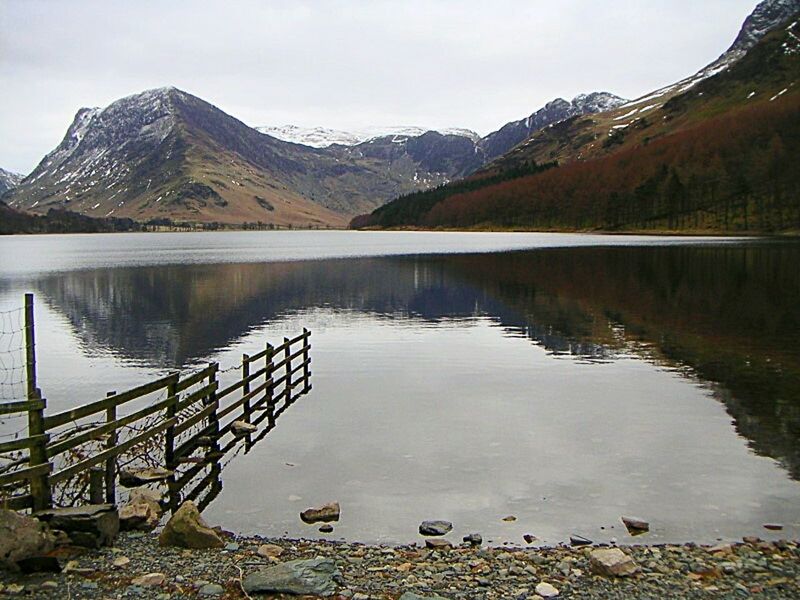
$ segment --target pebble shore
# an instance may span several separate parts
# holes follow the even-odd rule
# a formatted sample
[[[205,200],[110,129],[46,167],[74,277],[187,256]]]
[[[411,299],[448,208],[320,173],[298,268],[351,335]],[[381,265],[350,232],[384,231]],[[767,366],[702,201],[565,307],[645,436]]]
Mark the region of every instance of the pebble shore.
[[[800,544],[789,541],[766,542],[751,538],[746,542],[719,545],[712,548],[695,545],[629,546],[621,548],[636,561],[638,572],[626,578],[595,575],[588,564],[591,547],[521,548],[517,549],[472,547],[466,544],[449,549],[433,550],[418,546],[379,547],[351,543],[228,536],[224,550],[190,550],[160,547],[154,534],[122,533],[112,547],[91,551],[69,559],[63,573],[26,575],[0,572],[0,597],[93,599],[126,598],[173,600],[184,598],[247,598],[241,586],[242,577],[260,568],[288,560],[322,557],[334,559],[340,573],[336,578],[339,600],[398,599],[405,591],[424,596],[439,596],[453,600],[486,599],[539,600],[536,587],[543,582],[556,589],[558,598],[617,599],[706,598],[800,598]],[[279,546],[277,558],[264,555],[263,544]]]

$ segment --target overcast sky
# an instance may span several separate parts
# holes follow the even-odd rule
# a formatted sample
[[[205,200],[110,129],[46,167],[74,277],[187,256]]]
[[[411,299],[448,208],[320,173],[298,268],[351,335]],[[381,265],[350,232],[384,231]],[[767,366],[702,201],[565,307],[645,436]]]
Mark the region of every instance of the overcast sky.
[[[386,0],[295,1],[248,0],[224,1],[0,0],[0,167],[27,174],[61,140],[78,107],[106,105],[116,99],[149,88],[173,85],[201,97],[251,125],[319,125],[343,129],[369,125],[411,125],[470,128],[484,134],[529,114],[554,97],[570,98],[579,93],[604,90],[632,98],[691,74],[720,55],[730,44],[757,0]]]

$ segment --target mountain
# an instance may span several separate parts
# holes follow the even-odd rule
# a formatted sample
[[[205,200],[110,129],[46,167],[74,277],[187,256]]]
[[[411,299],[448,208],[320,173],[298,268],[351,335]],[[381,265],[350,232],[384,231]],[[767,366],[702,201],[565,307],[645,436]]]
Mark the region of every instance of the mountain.
[[[0,168],[0,196],[7,191],[17,186],[23,178],[23,176]]]
[[[800,231],[800,192],[795,163],[800,153],[800,36],[800,0],[770,0],[760,3],[729,50],[713,63],[690,77],[606,112],[568,118],[539,131],[468,178],[436,190],[410,194],[353,221],[355,227],[396,227],[400,226],[553,229],[681,230],[743,232]],[[784,15],[789,17],[777,26],[773,23]]]
[[[255,127],[259,131],[285,141],[318,148],[325,148],[332,145],[354,146],[377,138],[393,136],[402,137],[418,137],[430,131],[434,131],[443,135],[453,135],[465,137],[477,142],[480,138],[477,133],[468,129],[456,128],[432,129],[414,126],[402,126],[370,127],[347,131],[318,127],[307,128],[294,125],[268,126]]]
[[[285,141],[252,128],[201,99],[173,87],[145,91],[119,100],[104,108],[80,108],[61,143],[4,199],[12,208],[43,214],[53,207],[95,217],[124,217],[144,222],[249,223],[278,226],[342,227],[355,215],[370,211],[397,196],[438,186],[470,174],[484,166],[489,158],[478,135],[468,130],[425,131],[415,128],[397,128],[389,135],[377,135],[376,127],[357,133],[368,140],[352,144],[334,144],[321,148]],[[576,98],[565,110],[569,113],[596,110],[604,101],[616,101],[610,95],[594,94]],[[544,110],[526,126],[528,131],[561,115],[557,110]],[[491,137],[492,149],[516,144],[515,136]]]
[[[11,207],[45,213],[52,206],[98,217],[122,216],[144,221],[152,219],[232,223],[259,222],[285,226],[343,226],[353,214],[374,208],[396,195],[442,183],[477,163],[465,161],[465,148],[474,153],[474,143],[468,138],[429,132],[417,138],[405,137],[378,138],[356,146],[334,146],[322,149],[286,142],[254,130],[205,101],[175,88],[159,88],[124,98],[104,108],[81,108],[60,145],[45,157],[36,168],[6,199]]]
[[[584,94],[577,96],[570,102],[558,97],[526,118],[508,123],[499,130],[489,134],[480,141],[480,145],[484,152],[487,160],[491,160],[504,154],[536,132],[553,124],[574,116],[604,112],[625,104],[627,100],[606,92],[597,92],[589,94]]]

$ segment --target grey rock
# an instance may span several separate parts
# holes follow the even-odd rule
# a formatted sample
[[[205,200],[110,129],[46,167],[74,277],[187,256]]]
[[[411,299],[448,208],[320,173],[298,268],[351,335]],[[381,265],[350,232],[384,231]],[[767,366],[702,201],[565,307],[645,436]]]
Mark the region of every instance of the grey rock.
[[[224,593],[224,589],[221,585],[213,583],[209,583],[202,586],[198,591],[198,596],[208,596],[206,597],[220,596]]]
[[[38,520],[10,510],[0,509],[0,567],[16,570],[18,561],[43,555],[52,550],[55,544],[55,538],[48,528]]]
[[[444,520],[433,520],[429,521],[423,521],[419,527],[419,534],[426,536],[442,536],[450,532],[453,527],[452,523]]]
[[[245,421],[241,420],[232,421],[231,428],[232,433],[236,436],[242,436],[254,433],[258,431],[257,426],[251,424]]]
[[[338,521],[340,517],[340,506],[338,502],[331,502],[320,507],[308,508],[300,513],[301,520],[306,523],[311,524],[319,522],[331,522]]]
[[[131,531],[135,530],[146,531],[151,531],[157,527],[160,516],[160,512],[156,512],[150,504],[142,502],[140,503],[129,503],[121,507],[119,511],[120,529],[124,531]]]
[[[419,595],[412,592],[405,592],[400,598],[399,600],[448,600],[443,597],[438,595],[426,596]]]
[[[634,574],[639,569],[633,559],[619,548],[602,548],[593,550],[590,552],[590,567],[592,571],[601,575],[622,577]]]
[[[120,529],[119,515],[116,506],[112,504],[102,504],[46,510],[33,514],[36,518],[46,523],[53,529],[61,530],[67,534],[72,544],[89,548],[98,548],[106,545],[110,545],[117,535]]]
[[[593,543],[590,539],[577,535],[570,535],[570,541],[571,545],[576,546],[590,545]]]
[[[173,471],[159,467],[154,467],[135,470],[130,470],[122,469],[119,473],[119,481],[122,486],[127,487],[137,487],[152,483],[164,481],[174,474]]]
[[[643,519],[636,517],[624,516],[620,518],[630,534],[634,535],[638,535],[649,531],[649,523]]]
[[[477,533],[472,533],[463,537],[463,541],[473,546],[480,546],[483,541],[481,534]]]
[[[284,593],[300,595],[309,595],[330,596],[335,593],[336,587],[333,578],[337,573],[334,561],[326,558],[316,558],[309,560],[296,560],[283,563],[257,571],[246,576],[243,581],[243,588],[248,594],[255,593]]]
[[[222,548],[225,544],[216,531],[208,526],[202,518],[196,505],[190,501],[185,501],[169,520],[159,536],[159,545],[164,546],[174,546],[199,549],[208,548]]]

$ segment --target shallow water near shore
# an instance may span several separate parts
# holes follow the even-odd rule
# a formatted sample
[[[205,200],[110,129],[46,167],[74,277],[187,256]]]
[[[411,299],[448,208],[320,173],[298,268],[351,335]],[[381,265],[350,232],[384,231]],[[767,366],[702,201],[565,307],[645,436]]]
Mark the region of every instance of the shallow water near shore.
[[[209,521],[244,534],[322,536],[297,518],[303,508],[338,499],[343,513],[331,537],[366,542],[406,543],[418,539],[416,528],[423,519],[447,519],[455,524],[452,540],[474,530],[493,543],[522,544],[522,534],[531,533],[543,544],[556,544],[576,533],[597,541],[708,542],[754,534],[767,538],[800,536],[800,243],[789,241],[538,234],[469,234],[275,232],[255,233],[16,237],[0,239],[0,311],[20,305],[24,291],[36,292],[39,379],[53,411],[134,386],[173,368],[191,369],[216,359],[223,368],[306,326],[312,331],[312,391],[285,411],[264,441],[224,465],[221,492],[204,513]],[[651,533],[631,539],[618,519],[622,515],[638,515],[651,522]],[[761,527],[766,522],[782,523],[784,530],[770,533]]]

